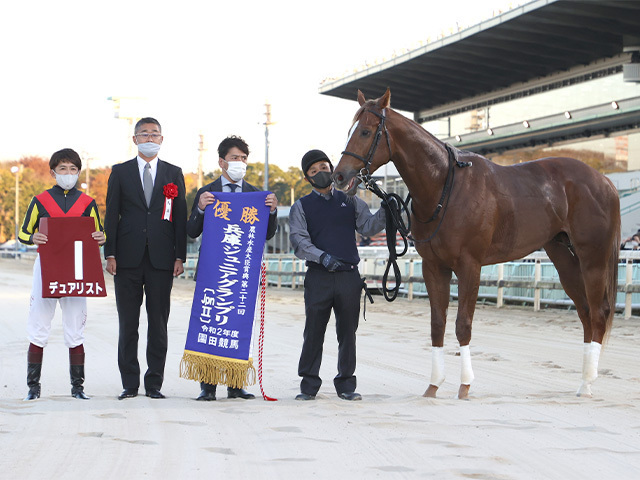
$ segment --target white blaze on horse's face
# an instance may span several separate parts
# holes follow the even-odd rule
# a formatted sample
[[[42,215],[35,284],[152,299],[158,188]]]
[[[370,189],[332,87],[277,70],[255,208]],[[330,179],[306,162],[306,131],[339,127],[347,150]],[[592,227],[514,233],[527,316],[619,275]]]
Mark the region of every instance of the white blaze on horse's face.
[[[349,132],[347,141],[345,145],[345,149],[349,143],[359,123],[359,120],[354,123]]]

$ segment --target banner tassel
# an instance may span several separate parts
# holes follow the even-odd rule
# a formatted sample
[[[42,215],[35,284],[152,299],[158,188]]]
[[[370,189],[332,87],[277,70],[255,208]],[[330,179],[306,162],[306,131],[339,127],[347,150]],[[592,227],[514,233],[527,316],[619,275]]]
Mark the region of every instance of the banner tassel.
[[[277,399],[268,396],[264,393],[262,379],[262,369],[263,349],[264,333],[265,311],[266,281],[266,264],[264,261],[261,266],[260,299],[261,297],[260,316],[261,323],[260,324],[259,344],[258,367],[258,374],[260,390],[265,401],[277,401]]]
[[[184,351],[180,364],[180,377],[214,385],[223,384],[233,388],[242,388],[249,385],[254,385],[256,380],[256,372],[251,358],[246,362],[240,362],[218,357],[207,355],[203,355],[196,352]]]

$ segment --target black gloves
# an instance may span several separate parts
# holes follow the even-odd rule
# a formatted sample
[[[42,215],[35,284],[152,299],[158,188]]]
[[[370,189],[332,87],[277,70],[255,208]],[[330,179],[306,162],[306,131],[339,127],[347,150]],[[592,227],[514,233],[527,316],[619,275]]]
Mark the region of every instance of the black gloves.
[[[334,272],[340,268],[344,267],[347,265],[335,257],[333,257],[326,252],[321,255],[320,260],[323,266],[330,272]]]

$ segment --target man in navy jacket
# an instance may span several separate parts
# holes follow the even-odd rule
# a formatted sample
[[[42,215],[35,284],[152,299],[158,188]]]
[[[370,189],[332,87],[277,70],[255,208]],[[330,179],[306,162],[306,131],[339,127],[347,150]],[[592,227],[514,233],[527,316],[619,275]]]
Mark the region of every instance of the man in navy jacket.
[[[207,205],[212,204],[215,199],[214,192],[252,192],[261,190],[243,180],[246,170],[249,153],[248,145],[241,137],[231,136],[224,139],[218,147],[219,165],[223,174],[213,182],[203,187],[197,192],[187,224],[187,232],[190,237],[197,238],[203,233],[204,211]],[[265,204],[270,207],[270,214],[268,223],[266,239],[270,239],[275,235],[277,228],[277,199],[275,194],[271,193],[266,197]],[[201,382],[201,392],[196,399],[200,401],[211,401],[216,400],[216,385]],[[242,388],[227,387],[227,398],[236,398],[251,399],[256,397]]]

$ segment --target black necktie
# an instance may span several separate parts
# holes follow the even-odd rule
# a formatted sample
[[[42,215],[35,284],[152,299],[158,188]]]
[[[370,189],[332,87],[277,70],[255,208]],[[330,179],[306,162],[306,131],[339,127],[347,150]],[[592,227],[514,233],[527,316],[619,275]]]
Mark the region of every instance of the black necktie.
[[[232,193],[234,193],[239,186],[239,185],[232,183],[228,183],[227,185],[231,190]]]

